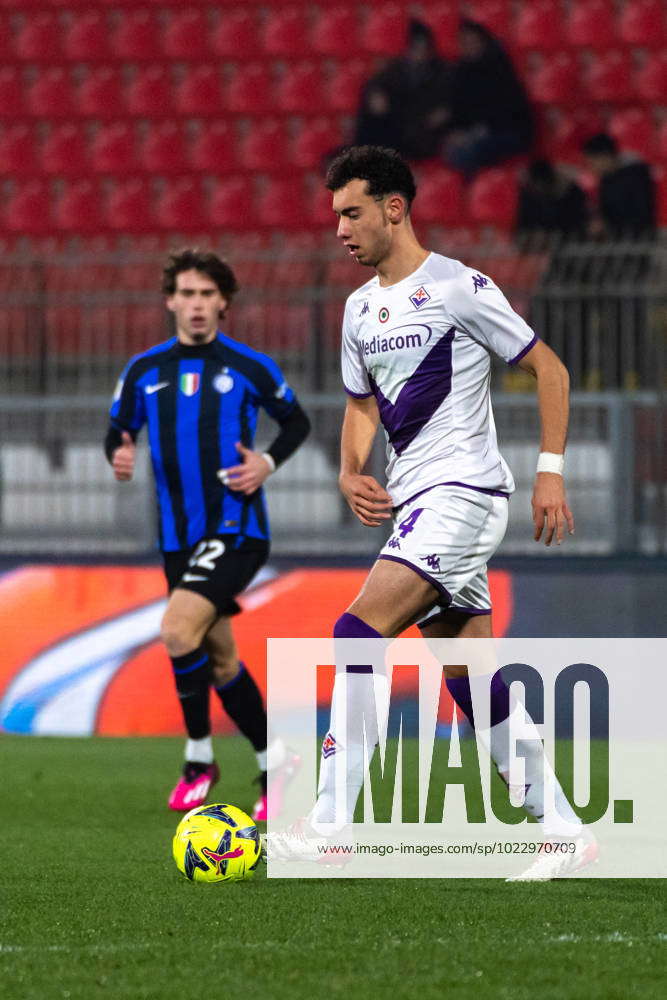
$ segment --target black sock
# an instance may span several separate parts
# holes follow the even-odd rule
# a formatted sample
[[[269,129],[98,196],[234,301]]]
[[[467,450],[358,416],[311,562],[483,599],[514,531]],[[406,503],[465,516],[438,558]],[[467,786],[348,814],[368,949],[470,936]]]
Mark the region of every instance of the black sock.
[[[235,723],[242,734],[248,738],[256,753],[265,750],[267,745],[267,718],[261,694],[253,678],[247,671],[244,664],[240,662],[238,674],[230,681],[216,688],[217,693],[226,712]]]
[[[183,656],[171,658],[177,692],[180,701],[188,736],[192,739],[202,739],[210,734],[209,688],[210,684],[210,665],[207,653],[202,646]]]

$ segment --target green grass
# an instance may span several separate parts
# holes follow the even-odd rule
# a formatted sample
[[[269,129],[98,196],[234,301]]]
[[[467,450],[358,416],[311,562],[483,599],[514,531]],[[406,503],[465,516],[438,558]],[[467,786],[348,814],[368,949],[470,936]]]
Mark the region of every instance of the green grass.
[[[4,1000],[189,998],[360,998],[488,1000],[583,1000],[663,997],[665,969],[665,883],[654,880],[577,880],[540,884],[506,884],[499,880],[266,880],[263,870],[251,883],[193,886],[177,873],[169,851],[176,818],[165,808],[165,798],[183,749],[180,739],[59,740],[0,737],[2,788],[1,828],[3,860],[0,876],[0,994]],[[227,740],[219,755],[227,767],[220,787],[223,798],[248,808],[252,805],[254,760],[242,740]]]

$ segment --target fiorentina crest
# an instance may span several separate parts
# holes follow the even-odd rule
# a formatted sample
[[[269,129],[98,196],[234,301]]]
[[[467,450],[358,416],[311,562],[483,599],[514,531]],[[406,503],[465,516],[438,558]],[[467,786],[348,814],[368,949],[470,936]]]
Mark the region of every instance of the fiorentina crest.
[[[423,286],[419,288],[410,296],[410,300],[416,309],[418,309],[426,302],[430,300],[430,296]]]

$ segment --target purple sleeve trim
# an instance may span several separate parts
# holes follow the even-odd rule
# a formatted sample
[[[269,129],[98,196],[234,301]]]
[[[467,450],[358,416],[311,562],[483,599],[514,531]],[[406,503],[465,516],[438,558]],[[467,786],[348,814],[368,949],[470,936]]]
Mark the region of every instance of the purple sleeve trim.
[[[444,586],[436,579],[417,566],[405,559],[391,555],[380,554],[377,558],[399,563],[404,565],[421,577],[433,587],[434,587],[448,606],[452,600],[451,596]]]
[[[512,359],[507,362],[510,365],[515,365],[534,347],[536,343],[539,339],[537,335],[538,334],[534,334],[530,342]]]
[[[366,393],[358,393],[351,390],[346,386],[344,385],[344,389],[346,393],[350,396],[354,398],[359,399],[368,398],[374,394],[370,391]]]

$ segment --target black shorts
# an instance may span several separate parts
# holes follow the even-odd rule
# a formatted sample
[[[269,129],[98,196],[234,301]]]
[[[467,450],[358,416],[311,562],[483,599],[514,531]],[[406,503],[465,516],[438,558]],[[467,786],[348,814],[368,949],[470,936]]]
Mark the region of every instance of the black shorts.
[[[230,616],[238,614],[241,608],[234,598],[243,591],[268,558],[269,543],[260,539],[245,538],[239,547],[235,548],[237,536],[221,535],[204,538],[190,549],[162,553],[165,573],[170,594],[177,587],[195,592],[207,599],[215,606],[220,616]]]

